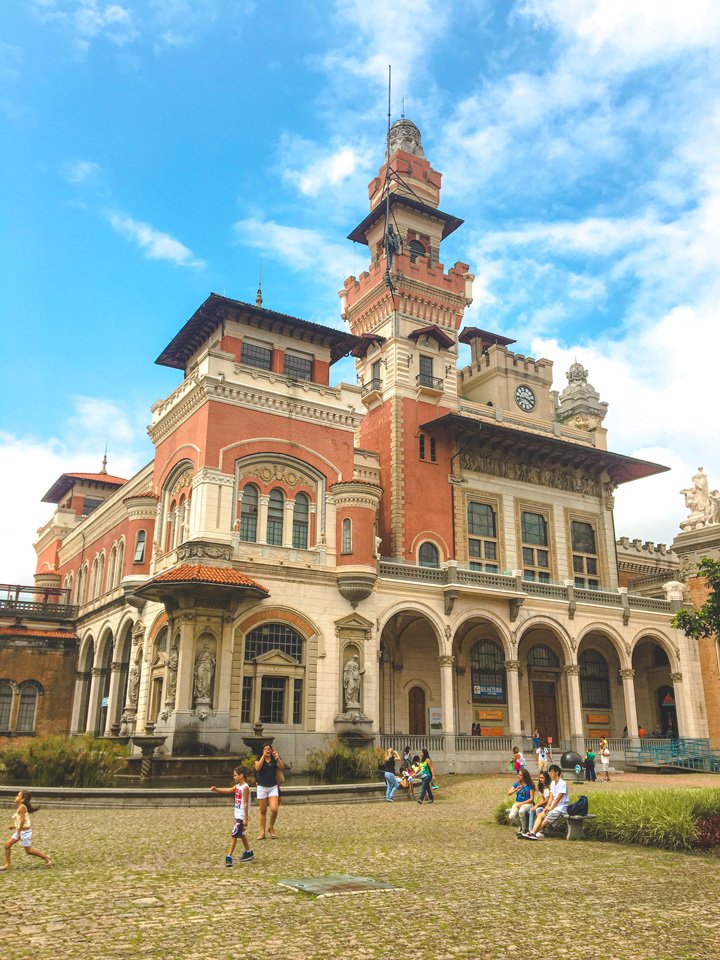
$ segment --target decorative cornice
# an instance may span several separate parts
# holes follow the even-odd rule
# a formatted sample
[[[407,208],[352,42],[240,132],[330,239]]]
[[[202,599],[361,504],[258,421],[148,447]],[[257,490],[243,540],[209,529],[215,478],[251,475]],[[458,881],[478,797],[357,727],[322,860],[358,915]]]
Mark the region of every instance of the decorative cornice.
[[[483,453],[481,449],[472,447],[461,454],[460,465],[462,470],[482,474],[487,474],[511,480],[531,483],[576,493],[599,497],[603,492],[602,485],[590,477],[578,474],[575,470],[559,470],[529,462],[510,459],[506,456],[494,456]]]
[[[330,488],[336,507],[359,507],[377,511],[382,495],[382,488],[374,484],[355,481],[348,481],[335,484]]]

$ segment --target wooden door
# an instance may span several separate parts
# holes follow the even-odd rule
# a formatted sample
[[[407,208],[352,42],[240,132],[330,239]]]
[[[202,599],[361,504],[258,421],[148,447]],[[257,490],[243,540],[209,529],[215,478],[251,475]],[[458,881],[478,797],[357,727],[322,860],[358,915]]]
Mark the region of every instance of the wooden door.
[[[555,684],[551,682],[541,682],[535,681],[533,685],[534,713],[534,726],[539,732],[541,741],[545,742],[552,738],[552,743],[557,745],[559,738],[557,718],[557,708]]]
[[[410,689],[408,697],[409,723],[409,733],[412,735],[424,736],[427,732],[427,717],[425,691],[421,688],[416,686]]]

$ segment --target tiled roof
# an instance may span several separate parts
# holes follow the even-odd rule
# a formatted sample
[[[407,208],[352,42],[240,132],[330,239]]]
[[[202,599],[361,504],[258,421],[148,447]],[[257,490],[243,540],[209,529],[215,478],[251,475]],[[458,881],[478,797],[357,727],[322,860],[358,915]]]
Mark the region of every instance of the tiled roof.
[[[71,630],[45,630],[41,628],[30,628],[22,626],[0,626],[0,635],[20,637],[21,636],[47,638],[75,639],[76,635]]]
[[[57,503],[73,486],[75,481],[82,480],[101,484],[107,487],[117,488],[127,483],[126,479],[109,475],[105,473],[87,473],[75,472],[62,474],[44,496],[41,502]]]
[[[207,583],[252,588],[269,596],[269,591],[264,587],[242,573],[231,568],[215,567],[202,564],[182,564],[154,577],[146,586],[152,583]]]

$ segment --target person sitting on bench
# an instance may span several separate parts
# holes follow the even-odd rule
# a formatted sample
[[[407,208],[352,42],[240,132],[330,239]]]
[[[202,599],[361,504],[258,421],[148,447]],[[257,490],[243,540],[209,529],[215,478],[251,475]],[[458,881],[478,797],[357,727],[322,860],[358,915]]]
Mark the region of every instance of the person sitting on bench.
[[[524,839],[539,840],[544,838],[542,830],[545,825],[554,823],[567,813],[569,802],[569,794],[566,782],[562,778],[561,768],[556,764],[551,764],[548,771],[551,779],[550,789],[551,793],[551,801],[538,816],[531,830],[521,835]]]

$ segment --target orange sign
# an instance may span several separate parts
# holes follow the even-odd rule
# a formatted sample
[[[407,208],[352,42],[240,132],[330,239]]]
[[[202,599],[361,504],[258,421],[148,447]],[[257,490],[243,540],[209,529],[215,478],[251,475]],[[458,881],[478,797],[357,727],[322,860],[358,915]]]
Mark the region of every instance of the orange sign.
[[[492,710],[476,710],[476,719],[481,721],[484,720],[502,720],[504,717],[503,711],[498,709]]]
[[[496,737],[504,736],[505,732],[504,727],[486,727],[482,726],[480,736],[498,736]]]
[[[593,724],[605,724],[609,723],[609,714],[590,714],[590,712],[587,716],[588,723]]]

